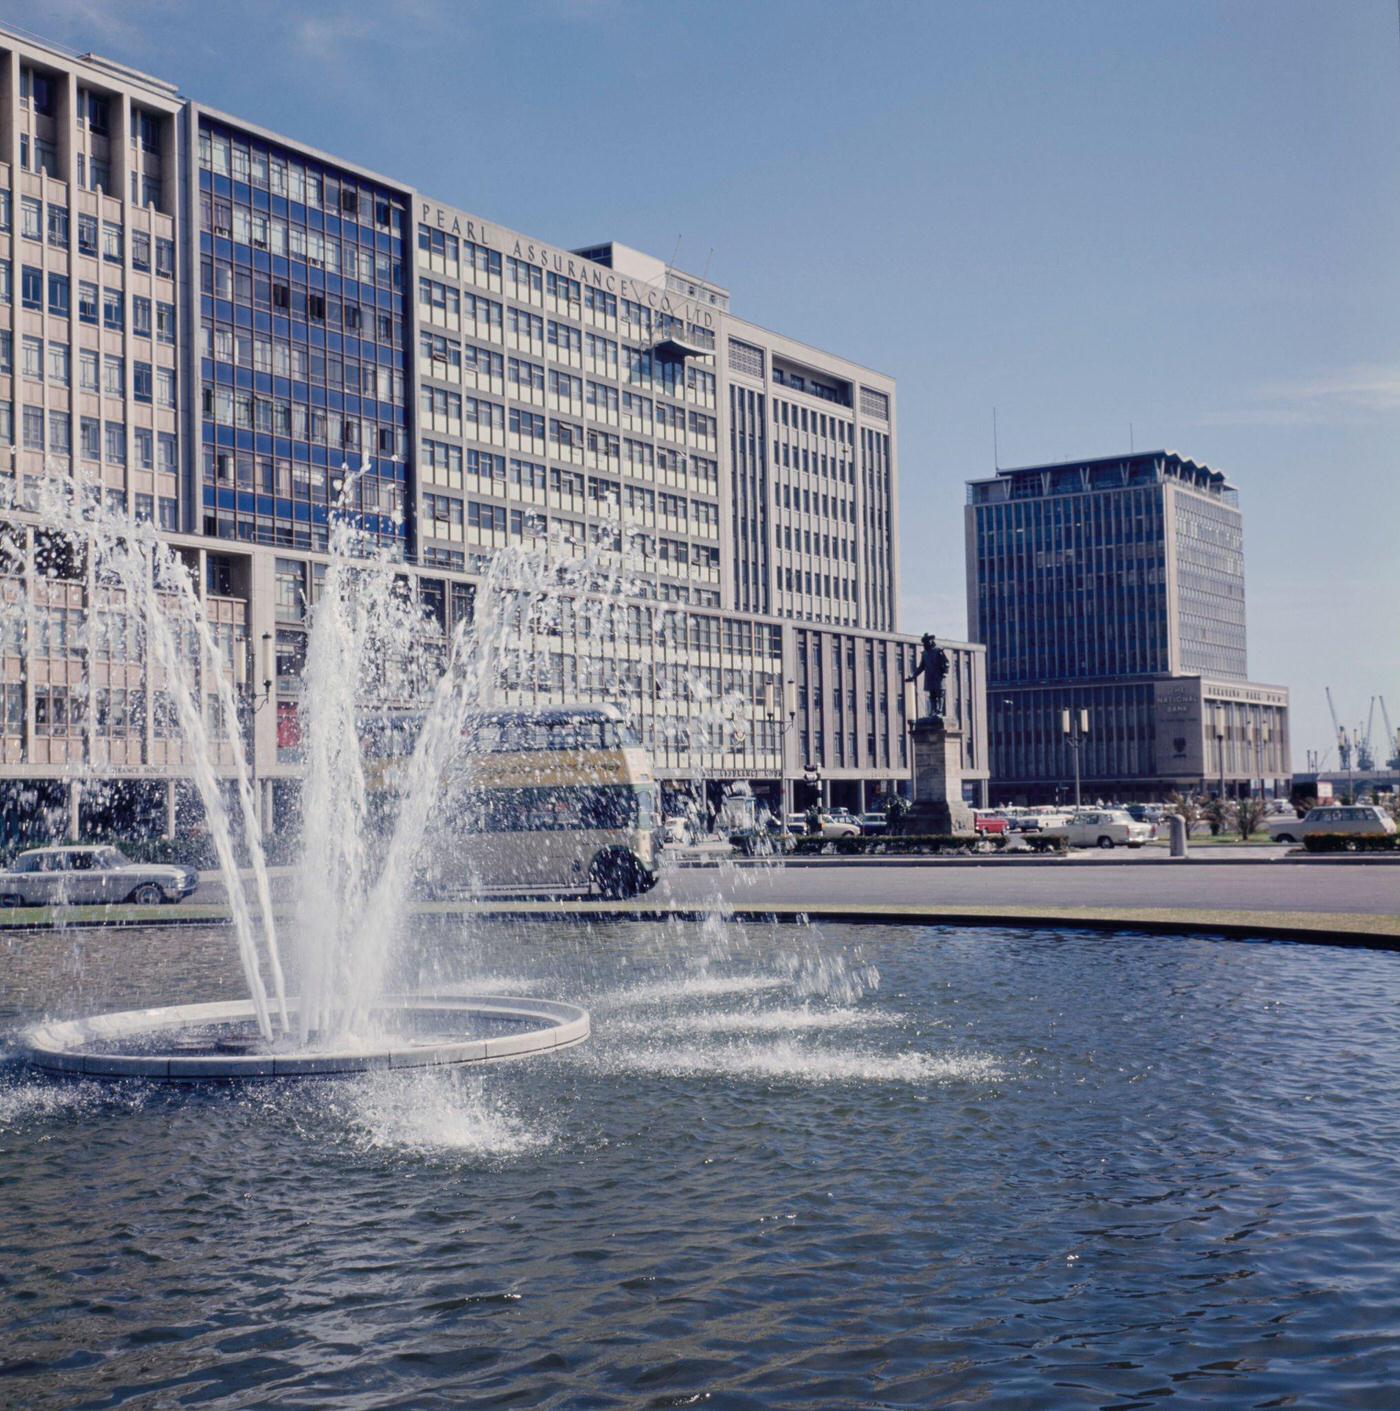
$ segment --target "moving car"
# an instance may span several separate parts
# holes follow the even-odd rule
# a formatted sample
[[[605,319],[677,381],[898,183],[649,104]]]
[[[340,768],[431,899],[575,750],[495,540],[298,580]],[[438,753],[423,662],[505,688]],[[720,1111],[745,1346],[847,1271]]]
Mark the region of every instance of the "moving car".
[[[1301,842],[1310,835],[1333,834],[1360,836],[1375,836],[1394,834],[1397,830],[1395,822],[1379,807],[1368,805],[1333,805],[1314,807],[1302,818],[1281,816],[1265,818],[1265,827],[1272,841],[1283,843]]]
[[[1151,824],[1135,821],[1125,809],[1082,809],[1070,814],[1067,820],[1042,828],[1042,835],[1064,837],[1070,847],[1096,847],[1110,849],[1120,845],[1135,848],[1143,846],[1154,836],[1155,828]]]
[[[186,866],[135,863],[114,846],[68,846],[28,850],[19,854],[0,876],[0,906],[98,904],[128,902],[146,905],[179,902],[198,887],[198,872]]]

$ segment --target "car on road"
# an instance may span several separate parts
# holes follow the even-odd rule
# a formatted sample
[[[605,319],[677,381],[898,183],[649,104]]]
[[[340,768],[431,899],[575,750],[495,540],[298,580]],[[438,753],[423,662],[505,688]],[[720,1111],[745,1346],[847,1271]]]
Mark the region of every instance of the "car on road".
[[[887,814],[882,810],[875,810],[862,813],[859,821],[862,834],[869,836],[883,834],[888,831],[889,821]]]
[[[1064,837],[1071,848],[1096,847],[1107,850],[1119,846],[1134,848],[1142,847],[1155,835],[1154,825],[1134,820],[1126,809],[1082,809],[1070,814],[1066,820],[1042,829],[1042,835]]]
[[[861,836],[861,825],[848,810],[840,809],[822,813],[819,820],[818,835],[825,839],[835,839]]]
[[[804,835],[807,831],[807,815],[803,812],[791,812],[786,815],[785,822],[786,830],[789,834]]]
[[[998,811],[973,810],[974,831],[979,834],[991,836],[1007,835],[1011,828],[1010,820],[1005,814]]]
[[[1282,816],[1265,818],[1265,827],[1272,841],[1283,843],[1297,843],[1312,835],[1325,834],[1359,836],[1379,836],[1397,832],[1396,823],[1379,807],[1368,805],[1332,805],[1312,808],[1303,818]]]
[[[19,854],[0,875],[0,906],[98,904],[127,902],[145,905],[178,902],[196,890],[199,874],[191,867],[133,862],[114,846],[68,846],[27,850]]]
[[[694,836],[691,821],[685,815],[674,815],[664,819],[661,825],[659,841],[662,845],[685,847],[693,844]]]

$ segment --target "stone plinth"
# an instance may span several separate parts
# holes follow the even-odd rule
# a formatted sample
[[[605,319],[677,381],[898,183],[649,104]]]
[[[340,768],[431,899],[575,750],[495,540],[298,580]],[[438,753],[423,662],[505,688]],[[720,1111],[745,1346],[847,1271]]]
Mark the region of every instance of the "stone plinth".
[[[913,807],[902,823],[904,831],[911,834],[971,834],[975,832],[972,812],[962,798],[962,731],[937,717],[918,719],[912,727],[913,745]]]

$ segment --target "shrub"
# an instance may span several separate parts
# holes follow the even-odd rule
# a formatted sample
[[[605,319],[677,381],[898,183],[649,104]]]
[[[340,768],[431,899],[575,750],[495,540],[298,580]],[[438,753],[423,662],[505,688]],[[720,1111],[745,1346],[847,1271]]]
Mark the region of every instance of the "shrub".
[[[1317,853],[1356,852],[1400,852],[1400,834],[1383,834],[1367,835],[1314,833],[1304,838],[1304,846],[1307,851]]]

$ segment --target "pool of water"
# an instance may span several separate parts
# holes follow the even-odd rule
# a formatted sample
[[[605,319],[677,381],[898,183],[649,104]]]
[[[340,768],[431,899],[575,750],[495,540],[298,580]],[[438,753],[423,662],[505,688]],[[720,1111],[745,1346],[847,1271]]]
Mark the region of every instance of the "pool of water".
[[[8,1062],[0,1075],[0,1404],[37,1408],[110,1407],[963,1407],[1393,1407],[1400,1403],[1400,959],[1387,953],[1195,939],[916,928],[536,927],[426,930],[416,939],[423,974],[498,993],[541,994],[589,1006],[594,1038],[570,1053],[490,1070],[191,1090],[44,1080]],[[240,994],[228,933],[173,929],[0,936],[0,1027],[12,1035],[25,1019]]]

